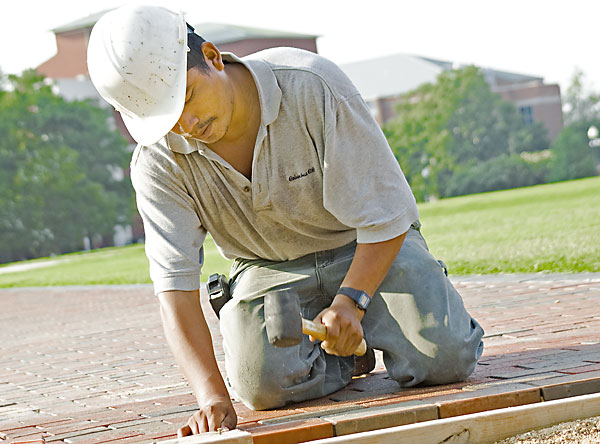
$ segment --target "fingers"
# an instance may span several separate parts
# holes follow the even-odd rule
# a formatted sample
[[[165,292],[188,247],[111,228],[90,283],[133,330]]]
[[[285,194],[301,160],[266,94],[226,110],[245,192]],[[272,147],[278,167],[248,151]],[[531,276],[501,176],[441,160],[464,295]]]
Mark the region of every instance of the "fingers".
[[[181,437],[186,436],[193,435],[208,431],[208,427],[206,425],[206,417],[200,414],[203,412],[197,412],[189,418],[186,425],[179,429],[178,436],[181,431]]]
[[[210,421],[201,411],[197,412],[189,418],[187,424],[178,430],[178,437],[183,437],[193,435],[210,431],[216,431],[218,427],[214,427],[214,423],[212,429],[209,423]]]
[[[333,339],[330,339],[328,335],[328,340],[321,343],[321,346],[327,353],[339,356],[350,356],[355,352],[362,340],[362,334],[351,331],[346,331]]]
[[[321,343],[321,346],[327,353],[340,356],[347,356],[352,355],[360,343],[363,337],[363,333],[361,323],[356,318],[341,311],[330,307],[322,312],[315,319],[315,323],[319,317],[322,323],[326,325],[327,329],[327,335],[326,340]]]
[[[208,426],[207,430],[201,430],[204,431],[217,431],[219,428],[222,429],[222,423],[224,422],[225,418],[225,414],[221,412],[214,412],[214,413],[208,416]]]
[[[224,405],[218,403],[206,406],[196,412],[188,419],[187,424],[178,430],[178,437],[183,437],[211,431],[227,431],[235,428],[237,424],[237,415],[229,400]]]
[[[178,430],[178,437],[183,437],[200,433],[202,431],[207,431],[202,429],[199,424],[199,419],[195,416],[199,413],[196,413],[189,418],[187,424]]]
[[[215,417],[209,417],[208,420],[208,424],[206,430],[201,430],[201,432],[213,431],[217,431],[218,428],[221,428],[220,423],[221,425],[221,421],[217,421]]]
[[[344,341],[344,338],[340,338],[340,328],[339,321],[336,315],[332,314],[331,316],[326,316],[323,320],[323,324],[325,324],[327,328],[327,335],[325,340],[321,344],[321,346],[327,353],[337,355],[341,352],[344,352],[340,348]]]

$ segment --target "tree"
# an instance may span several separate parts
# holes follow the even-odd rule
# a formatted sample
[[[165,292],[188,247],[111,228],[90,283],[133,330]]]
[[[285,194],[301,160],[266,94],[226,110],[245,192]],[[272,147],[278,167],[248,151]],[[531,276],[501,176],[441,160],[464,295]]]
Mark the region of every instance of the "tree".
[[[129,156],[127,144],[117,131],[109,128],[111,113],[88,102],[67,102],[54,94],[45,79],[32,70],[17,76],[3,77],[0,93],[0,246],[0,261],[9,261],[81,249],[83,238],[91,235],[112,236],[115,224],[128,222],[131,212],[132,191],[129,182],[115,173],[127,167]]]
[[[552,182],[576,179],[580,178],[593,176],[597,174],[596,165],[598,162],[594,155],[594,150],[600,150],[596,147],[590,147],[587,135],[588,128],[593,125],[600,128],[600,122],[597,118],[596,120],[582,120],[574,121],[564,128],[552,144],[551,149],[553,156],[549,168],[548,181]]]
[[[384,128],[388,140],[408,179],[418,200],[424,200],[432,196],[446,196],[447,183],[453,176],[499,156],[513,156],[524,151],[535,151],[547,148],[548,143],[545,129],[539,124],[527,125],[512,104],[503,100],[500,96],[492,92],[479,70],[473,66],[462,69],[442,72],[435,83],[426,84],[407,94],[397,109],[397,116]]]
[[[564,108],[564,118],[566,125],[550,147],[553,155],[549,168],[548,181],[555,181],[569,180],[596,175],[598,171],[596,166],[599,162],[600,148],[591,146],[587,134],[591,126],[600,127],[600,95],[589,88],[584,74],[580,69],[576,69],[572,77],[571,82],[563,98]]]
[[[585,75],[581,70],[577,68],[572,76],[570,84],[563,98],[564,116],[564,121],[567,126],[574,122],[588,121],[596,119],[600,113],[600,94],[589,91],[586,80]]]

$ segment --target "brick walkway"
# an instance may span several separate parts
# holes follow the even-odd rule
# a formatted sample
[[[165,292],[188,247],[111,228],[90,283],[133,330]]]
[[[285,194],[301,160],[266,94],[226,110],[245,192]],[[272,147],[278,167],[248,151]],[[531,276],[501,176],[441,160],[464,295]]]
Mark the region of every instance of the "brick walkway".
[[[0,289],[0,442],[121,443],[162,441],[174,438],[177,429],[195,409],[193,396],[173,360],[162,335],[157,303],[150,286],[107,286],[21,289]],[[491,409],[538,402],[600,391],[600,274],[577,275],[521,275],[453,278],[469,310],[484,326],[486,333],[484,356],[473,375],[466,382],[452,385],[401,390],[394,381],[388,379],[379,356],[377,369],[367,377],[357,378],[345,389],[325,398],[272,411],[255,412],[235,403],[241,429],[251,432],[255,443],[290,443],[476,412]],[[208,316],[219,362],[223,360],[216,318]]]

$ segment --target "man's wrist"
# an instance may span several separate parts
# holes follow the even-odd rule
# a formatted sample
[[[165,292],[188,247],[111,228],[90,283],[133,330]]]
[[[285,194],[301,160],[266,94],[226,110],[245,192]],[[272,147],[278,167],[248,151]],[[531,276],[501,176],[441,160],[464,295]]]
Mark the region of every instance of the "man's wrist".
[[[367,292],[350,287],[343,286],[339,288],[337,293],[345,296],[352,300],[358,309],[365,311],[369,305],[371,300],[370,296]]]
[[[337,306],[346,310],[353,313],[360,322],[365,315],[365,311],[358,308],[353,300],[342,294],[337,294],[332,302],[331,307]]]
[[[199,378],[195,381],[190,381],[195,395],[198,401],[204,399],[229,398],[230,396],[226,385],[220,372],[217,374],[211,373],[201,379]]]

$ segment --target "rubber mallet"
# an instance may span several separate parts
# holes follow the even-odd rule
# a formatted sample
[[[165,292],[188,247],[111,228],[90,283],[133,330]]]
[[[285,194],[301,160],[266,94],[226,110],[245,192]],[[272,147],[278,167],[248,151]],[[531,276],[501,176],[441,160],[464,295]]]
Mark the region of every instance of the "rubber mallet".
[[[318,323],[302,318],[301,313],[299,299],[297,294],[289,290],[270,292],[265,296],[264,309],[265,320],[268,339],[271,344],[278,347],[289,347],[297,345],[302,341],[302,333],[310,335],[319,340],[324,341],[327,335],[326,326],[322,324]],[[366,350],[366,345],[364,338],[353,354],[359,356],[365,355]]]

